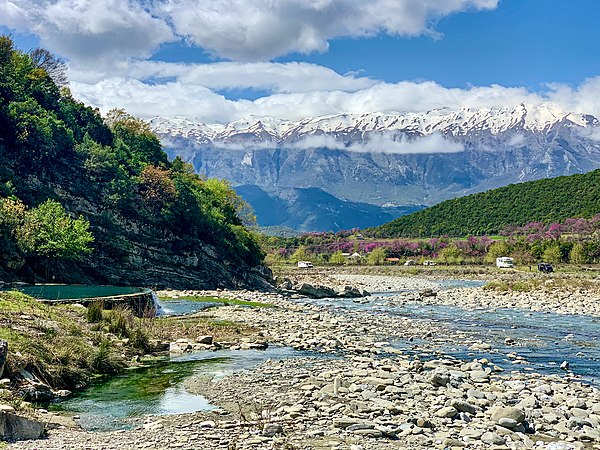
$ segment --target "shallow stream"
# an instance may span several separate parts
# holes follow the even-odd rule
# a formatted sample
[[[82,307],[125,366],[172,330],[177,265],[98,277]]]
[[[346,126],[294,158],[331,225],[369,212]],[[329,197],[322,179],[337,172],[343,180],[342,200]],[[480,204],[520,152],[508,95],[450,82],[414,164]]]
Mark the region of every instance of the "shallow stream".
[[[89,388],[64,401],[50,405],[50,409],[79,415],[78,423],[86,430],[103,431],[129,428],[140,425],[144,415],[180,414],[216,409],[202,396],[188,392],[184,387],[184,381],[188,378],[199,375],[219,378],[234,372],[254,367],[268,359],[282,359],[300,356],[307,356],[308,352],[299,352],[289,348],[273,346],[264,351],[254,350],[223,350],[211,352],[196,352],[174,357],[157,366],[134,369],[94,384]]]
[[[466,360],[485,357],[507,370],[534,370],[541,373],[564,373],[559,366],[563,360],[569,361],[574,374],[597,385],[596,374],[600,372],[600,318],[588,316],[576,316],[505,308],[487,309],[466,309],[455,306],[432,305],[416,302],[396,301],[397,292],[376,293],[365,299],[301,299],[300,302],[318,304],[341,313],[345,310],[362,312],[366,314],[390,314],[439,324],[459,337],[451,342],[444,336],[434,336],[410,341],[393,336],[388,337],[392,346],[429,359],[440,353]],[[279,359],[306,356],[310,354],[283,347],[270,347],[265,351],[236,351],[198,352],[175,357],[156,367],[137,369],[99,383],[52,408],[77,414],[83,427],[90,430],[106,430],[127,428],[139,425],[145,414],[171,414],[210,410],[214,408],[204,397],[187,392],[184,388],[184,380],[196,375],[220,377],[233,372],[253,368],[268,358]],[[217,304],[182,301],[161,302],[164,314],[173,315],[191,314]],[[453,280],[435,282],[438,289],[482,286],[484,282]],[[467,347],[476,340],[492,345],[489,350],[472,351]],[[505,338],[513,339],[514,345],[505,344]],[[514,353],[522,358],[518,364]]]
[[[394,347],[418,354],[422,349],[442,352],[460,359],[487,358],[507,370],[533,370],[540,373],[565,374],[560,368],[562,361],[568,361],[574,374],[593,384],[600,384],[600,318],[594,316],[557,314],[550,312],[536,312],[515,308],[486,308],[468,309],[450,305],[434,305],[418,302],[394,301],[394,296],[402,292],[375,293],[365,300],[341,299],[303,300],[337,309],[360,311],[370,314],[388,314],[436,323],[448,329],[457,331],[457,335],[469,334],[469,342],[478,341],[490,344],[492,349],[481,351],[471,351],[468,344],[461,345],[462,338],[450,342],[446,339],[436,339],[436,336],[410,341],[400,339],[392,340]],[[482,286],[484,282],[474,281],[453,280],[435,282],[438,289]],[[523,359],[508,357],[514,353]],[[508,338],[515,343],[508,344],[504,341]]]

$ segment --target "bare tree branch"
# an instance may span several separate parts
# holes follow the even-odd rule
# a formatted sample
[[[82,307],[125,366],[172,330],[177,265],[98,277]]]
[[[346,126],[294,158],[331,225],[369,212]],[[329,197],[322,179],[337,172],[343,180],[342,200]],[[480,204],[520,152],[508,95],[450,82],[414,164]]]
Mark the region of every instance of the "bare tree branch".
[[[66,73],[67,67],[65,62],[62,58],[58,57],[47,50],[42,48],[36,48],[29,51],[28,54],[34,67],[44,69],[56,84],[61,87],[68,85],[68,78]]]

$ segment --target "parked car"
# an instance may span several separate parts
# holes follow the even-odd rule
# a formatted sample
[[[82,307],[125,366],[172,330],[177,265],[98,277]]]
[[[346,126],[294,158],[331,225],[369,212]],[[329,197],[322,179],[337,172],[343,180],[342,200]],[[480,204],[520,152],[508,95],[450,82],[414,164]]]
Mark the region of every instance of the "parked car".
[[[538,266],[538,271],[545,273],[549,273],[553,272],[553,268],[552,264],[548,263],[539,263]]]
[[[313,264],[309,261],[298,261],[297,266],[299,268],[312,268],[313,266]]]
[[[514,267],[514,262],[513,258],[507,257],[499,257],[497,258],[496,259],[496,266],[499,268],[510,268]]]
[[[411,259],[407,260],[404,264],[404,266],[413,266],[417,263],[415,262],[417,261]]]
[[[423,263],[424,266],[435,266],[436,264],[436,262],[429,260],[425,260]]]

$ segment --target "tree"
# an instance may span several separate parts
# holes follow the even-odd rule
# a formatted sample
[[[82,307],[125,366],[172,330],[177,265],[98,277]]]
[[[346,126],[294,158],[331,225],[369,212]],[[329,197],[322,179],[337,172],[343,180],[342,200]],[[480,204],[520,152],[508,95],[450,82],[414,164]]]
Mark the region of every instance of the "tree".
[[[26,207],[19,199],[13,198],[8,198],[4,199],[0,199],[0,230],[6,230],[11,233],[22,223],[25,217]]]
[[[387,255],[385,249],[381,247],[378,247],[373,250],[369,253],[367,258],[368,264],[373,265],[382,265]]]
[[[543,257],[544,261],[556,264],[561,262],[562,256],[560,248],[558,244],[553,244],[545,249],[543,253]]]
[[[511,256],[513,257],[516,263],[520,265],[531,266],[535,262],[535,258],[533,254],[529,251],[524,249],[519,249],[512,252]]]
[[[0,263],[9,264],[9,261],[22,260],[15,238],[15,230],[24,222],[26,207],[20,200],[12,198],[0,199]]]
[[[304,246],[299,246],[296,250],[291,256],[291,261],[295,263],[299,261],[307,260],[309,257],[306,251],[306,247]]]
[[[330,256],[329,261],[332,264],[338,265],[342,265],[346,263],[346,258],[342,253],[341,251],[337,251]]]
[[[170,177],[169,171],[158,168],[148,164],[142,171],[140,178],[139,190],[142,198],[151,208],[160,210],[172,202],[177,194],[176,189],[173,181]]]
[[[440,251],[438,258],[441,262],[448,264],[461,264],[463,261],[463,254],[461,250],[453,243]]]
[[[43,69],[54,82],[57,86],[66,86],[68,83],[68,78],[66,73],[67,67],[65,61],[43,48],[36,48],[29,51],[28,54],[34,68]]]
[[[572,248],[569,254],[569,261],[573,264],[584,264],[588,262],[588,256],[583,245],[580,243],[575,243]]]
[[[508,256],[510,250],[508,246],[505,242],[501,241],[497,241],[490,246],[485,258],[485,262],[494,263],[498,257]]]
[[[53,200],[48,200],[37,207],[26,212],[24,222],[16,231],[18,241],[21,248],[29,253],[49,259],[76,259],[82,255],[92,251],[90,245],[94,240],[93,236],[89,229],[89,222],[82,217],[75,219],[70,217],[60,203]]]

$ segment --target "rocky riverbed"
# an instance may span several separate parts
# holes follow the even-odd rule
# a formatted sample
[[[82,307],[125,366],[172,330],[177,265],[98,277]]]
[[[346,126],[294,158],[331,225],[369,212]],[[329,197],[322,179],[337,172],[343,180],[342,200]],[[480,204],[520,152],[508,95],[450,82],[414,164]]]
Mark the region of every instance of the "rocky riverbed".
[[[411,290],[424,290],[431,289],[435,291],[437,295],[420,298],[419,293],[409,292],[399,295],[395,300],[414,301],[424,301],[429,304],[439,304],[454,305],[466,308],[496,308],[501,307],[526,309],[534,311],[550,311],[562,314],[583,314],[600,316],[600,294],[589,286],[579,286],[575,282],[573,286],[565,285],[559,280],[547,278],[537,287],[526,292],[512,291],[500,291],[493,289],[476,288],[466,289],[441,289],[439,280],[423,277],[412,277],[354,274],[331,274],[338,282],[351,283],[359,288],[374,292],[381,292]]]
[[[50,431],[48,440],[14,443],[14,449],[53,448],[116,448],[343,449],[360,450],[406,448],[541,448],[559,450],[578,448],[600,448],[600,391],[578,381],[571,375],[542,375],[533,370],[518,372],[502,368],[477,354],[479,349],[489,350],[489,345],[476,339],[470,333],[447,329],[438,324],[401,317],[328,307],[277,294],[265,294],[246,291],[186,292],[180,295],[216,295],[275,304],[275,308],[247,308],[229,305],[209,312],[220,319],[240,322],[260,330],[257,340],[314,352],[314,356],[266,362],[257,368],[228,376],[217,381],[199,377],[188,379],[185,386],[190,392],[202,394],[221,409],[215,412],[168,416],[148,416],[144,426],[134,430],[98,433],[62,428]],[[460,341],[474,350],[468,359],[461,360],[439,353],[434,343]],[[346,280],[374,291],[380,286],[395,290],[406,289],[406,280],[372,278]],[[457,301],[461,298],[483,295],[480,290],[442,292],[416,301]],[[434,289],[424,280],[409,278],[411,288]],[[405,349],[400,349],[395,343],[403,341]],[[173,342],[181,349],[185,342]]]

